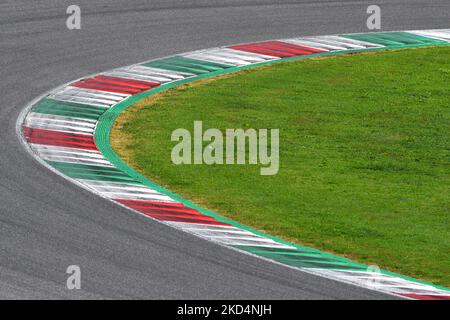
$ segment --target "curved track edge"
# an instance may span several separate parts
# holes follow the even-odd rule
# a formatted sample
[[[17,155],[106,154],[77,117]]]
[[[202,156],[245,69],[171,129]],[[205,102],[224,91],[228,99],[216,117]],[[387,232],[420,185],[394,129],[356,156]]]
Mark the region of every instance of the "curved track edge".
[[[415,299],[450,299],[450,289],[389,272],[374,270],[367,266],[326,252],[290,243],[263,233],[204,209],[158,185],[139,174],[120,159],[110,145],[110,133],[115,120],[121,112],[143,98],[189,82],[274,63],[326,56],[373,51],[450,45],[450,29],[354,34],[294,38],[228,46],[190,52],[116,69],[80,79],[59,87],[33,101],[22,112],[17,122],[17,132],[23,144],[39,162],[57,174],[86,189],[142,215],[232,249],[309,273],[389,294]]]

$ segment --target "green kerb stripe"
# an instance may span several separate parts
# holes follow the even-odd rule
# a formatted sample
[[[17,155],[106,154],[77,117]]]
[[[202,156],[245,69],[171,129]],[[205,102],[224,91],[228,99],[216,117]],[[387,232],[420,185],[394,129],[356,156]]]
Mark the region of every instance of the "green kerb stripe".
[[[361,264],[355,263],[350,260],[315,250],[298,250],[270,248],[246,246],[235,246],[235,247],[248,252],[274,260],[278,262],[297,267],[333,269],[350,270],[366,270],[367,266]]]
[[[198,75],[211,72],[226,69],[234,66],[204,61],[184,57],[178,56],[169,58],[153,61],[143,64],[143,66],[151,67],[169,70],[174,71],[192,73],[190,74]]]
[[[347,34],[342,36],[347,38],[372,43],[389,47],[394,46],[407,46],[424,45],[445,44],[445,42],[439,40],[417,35],[411,33],[405,32],[390,32],[388,33],[378,33],[356,34]]]
[[[94,166],[81,164],[60,162],[48,161],[49,164],[63,173],[72,178],[77,179],[82,179],[104,181],[114,182],[133,183],[138,183],[137,181],[130,177],[126,174],[112,167]]]
[[[81,104],[79,103],[68,102],[51,99],[43,99],[33,106],[32,112],[62,116],[83,119],[96,120],[104,113],[106,109],[101,107]]]

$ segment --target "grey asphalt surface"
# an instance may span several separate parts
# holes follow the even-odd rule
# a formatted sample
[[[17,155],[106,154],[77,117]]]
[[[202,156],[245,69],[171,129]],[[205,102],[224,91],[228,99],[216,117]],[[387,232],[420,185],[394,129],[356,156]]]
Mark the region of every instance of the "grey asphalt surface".
[[[80,0],[75,2],[82,8],[82,31],[70,31],[65,28],[66,9],[73,1],[57,0],[3,0],[0,4],[0,142],[0,298],[77,299],[81,298],[216,299],[383,299],[389,296],[314,276],[232,251],[152,221],[97,197],[66,181],[37,163],[25,150],[16,136],[15,125],[19,113],[28,102],[46,91],[81,76],[170,54],[232,43],[304,35],[314,35],[365,31],[366,7],[374,1],[290,0],[162,0],[153,1],[135,0]],[[382,9],[383,31],[420,28],[449,28],[450,0],[377,0]],[[82,290],[70,291],[66,289],[66,268],[74,263],[82,269]]]

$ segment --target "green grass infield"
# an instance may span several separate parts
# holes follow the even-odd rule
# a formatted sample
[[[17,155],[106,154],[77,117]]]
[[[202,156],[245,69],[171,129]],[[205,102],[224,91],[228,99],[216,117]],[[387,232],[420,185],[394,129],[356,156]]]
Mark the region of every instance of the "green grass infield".
[[[122,113],[112,129],[111,142],[118,155],[143,175],[204,207],[241,223],[290,241],[342,255],[367,264],[376,264],[382,268],[443,285],[450,286],[450,70],[450,47],[414,49],[329,57],[282,63],[181,86],[142,100]],[[177,143],[170,140],[172,132],[181,127],[193,132],[194,121],[203,121],[203,129],[276,129],[280,129],[280,166],[278,174],[271,176],[260,176],[261,165],[174,165],[171,160],[172,149]]]

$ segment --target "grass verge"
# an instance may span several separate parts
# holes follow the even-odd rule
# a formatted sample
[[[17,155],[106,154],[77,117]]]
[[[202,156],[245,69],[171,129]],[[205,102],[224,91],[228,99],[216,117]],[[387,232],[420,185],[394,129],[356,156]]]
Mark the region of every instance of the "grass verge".
[[[450,48],[428,48],[322,58],[285,63],[242,72],[236,75],[182,86],[143,100],[123,112],[113,127],[111,142],[116,152],[135,169],[156,182],[210,210],[287,240],[329,251],[390,270],[444,285],[450,286],[450,169],[450,119],[448,81],[450,77]],[[280,172],[274,176],[259,176],[259,165],[190,165],[174,166],[171,161],[171,151],[175,144],[170,139],[171,133],[179,127],[193,131],[193,121],[202,120],[204,129],[251,128],[280,128]]]

